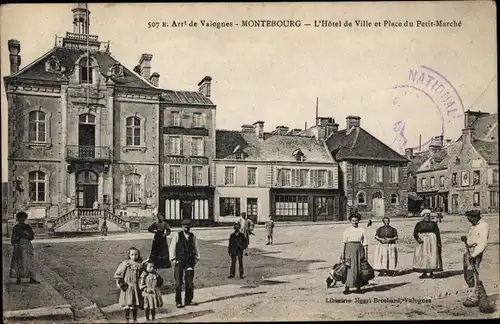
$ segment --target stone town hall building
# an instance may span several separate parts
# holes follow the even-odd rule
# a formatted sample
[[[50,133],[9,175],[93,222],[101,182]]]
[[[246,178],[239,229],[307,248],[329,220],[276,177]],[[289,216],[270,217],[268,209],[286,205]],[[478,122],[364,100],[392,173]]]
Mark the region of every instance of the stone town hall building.
[[[209,100],[211,77],[206,77],[198,84],[199,92],[163,90],[158,87],[159,73],[151,73],[152,54],[142,54],[138,65],[131,71],[110,55],[109,42],[99,42],[98,36],[88,35],[88,18],[90,13],[85,5],[77,4],[73,10],[74,30],[63,37],[56,37],[55,46],[40,58],[21,69],[21,44],[15,40],[9,40],[11,75],[5,78],[8,107],[8,130],[9,214],[22,210],[28,210],[30,221],[38,231],[97,231],[106,216],[110,230],[123,230],[129,227],[142,227],[138,219],[152,217],[154,213],[167,211],[174,223],[182,218],[191,218],[200,222],[208,222],[213,206],[213,187],[210,180],[212,158],[215,153],[215,105]]]

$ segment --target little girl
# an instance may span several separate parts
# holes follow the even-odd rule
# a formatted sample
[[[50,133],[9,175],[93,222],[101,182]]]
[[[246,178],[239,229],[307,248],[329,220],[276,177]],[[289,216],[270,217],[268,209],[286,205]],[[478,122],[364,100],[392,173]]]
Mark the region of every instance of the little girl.
[[[156,309],[164,305],[163,304],[160,288],[163,284],[163,280],[161,276],[157,274],[156,270],[152,262],[147,262],[145,267],[145,271],[141,274],[139,287],[143,292],[144,301],[143,303],[147,320],[150,321],[150,314],[153,321],[155,320]]]
[[[119,303],[125,310],[125,317],[128,324],[130,316],[130,310],[132,310],[133,320],[135,324],[137,321],[137,316],[138,308],[142,308],[142,299],[140,293],[139,285],[140,273],[142,269],[142,261],[139,250],[133,247],[131,247],[128,252],[128,260],[123,261],[118,267],[114,275],[114,279],[116,279],[116,285],[120,290]]]

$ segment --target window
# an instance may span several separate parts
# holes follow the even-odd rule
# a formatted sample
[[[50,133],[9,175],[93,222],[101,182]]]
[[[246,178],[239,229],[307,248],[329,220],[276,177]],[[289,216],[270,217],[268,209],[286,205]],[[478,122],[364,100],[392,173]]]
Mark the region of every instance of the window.
[[[309,170],[300,170],[299,186],[306,186],[308,183],[308,178]]]
[[[240,198],[235,198],[221,197],[219,201],[220,211],[220,216],[240,216]]]
[[[200,166],[193,166],[192,169],[192,185],[201,185],[203,180],[202,179],[202,172],[203,168]]]
[[[93,69],[88,58],[83,58],[80,62],[80,83],[83,84],[92,84],[93,82]]]
[[[492,172],[492,184],[498,184],[499,180],[499,174],[498,169],[493,169]]]
[[[318,186],[321,187],[326,186],[327,182],[327,174],[326,170],[318,170]]]
[[[358,192],[357,197],[357,203],[360,204],[366,204],[366,194],[363,192]]]
[[[168,139],[168,143],[169,147],[168,151],[170,155],[181,155],[181,137],[174,136],[170,136]]]
[[[231,185],[235,184],[235,167],[225,167],[225,184],[227,185]]]
[[[365,165],[358,165],[357,168],[357,181],[360,182],[366,182],[366,172],[367,166]]]
[[[499,198],[498,200],[499,195],[498,191],[490,191],[490,208],[492,208],[496,210],[498,210],[499,204]]]
[[[390,167],[389,168],[389,182],[392,183],[397,183],[399,180],[399,176],[398,178],[399,172],[399,168],[396,166],[392,166]]]
[[[137,117],[129,117],[127,118],[126,119],[126,145],[129,146],[140,146],[140,132],[141,134],[140,119]]]
[[[300,180],[300,170],[298,169],[293,169],[291,170],[292,174],[291,173],[292,180],[292,186],[296,187],[299,186]]]
[[[435,179],[436,178],[432,177],[430,179],[430,187],[433,188],[434,188],[435,184]]]
[[[421,186],[424,190],[427,186],[427,178],[422,178],[421,181]]]
[[[474,172],[473,170],[473,184],[475,185],[480,184],[480,172],[479,170],[475,170]]]
[[[193,137],[191,140],[191,156],[203,156],[204,154],[204,145],[203,138]]]
[[[398,196],[395,192],[394,194],[391,194],[391,204],[398,204]]]
[[[457,183],[457,173],[453,173],[452,176],[452,184],[453,186],[457,185],[458,181]]]
[[[473,195],[473,206],[475,207],[480,206],[480,193],[478,192],[474,192]]]
[[[314,200],[314,214],[318,216],[324,216],[332,214],[328,207],[330,203],[331,206],[332,200],[331,198],[323,197],[315,197]]]
[[[309,216],[309,211],[308,196],[298,196],[280,195],[275,196],[275,215],[282,216]]]
[[[310,185],[314,187],[316,187],[318,183],[318,170],[310,170]]]
[[[243,152],[239,151],[238,151],[235,156],[237,160],[242,160],[243,158]]]
[[[382,177],[383,168],[380,166],[374,166],[374,176],[373,181],[376,183],[382,183],[383,181],[383,175]]]
[[[247,170],[247,184],[250,185],[256,185],[257,183],[256,178],[257,168],[253,167],[249,167]]]
[[[170,168],[170,185],[180,185],[180,176],[181,178],[180,172],[181,174],[180,166],[175,166],[171,165]]]
[[[39,171],[34,171],[29,173],[29,195],[30,201],[35,202],[46,202],[46,173]]]
[[[291,170],[289,169],[283,169],[282,172],[282,185],[285,186],[291,186]]]
[[[125,180],[126,188],[126,202],[129,203],[140,203],[142,199],[141,194],[141,176],[138,174],[133,173],[126,176]]]
[[[171,112],[170,118],[171,116],[170,125],[173,126],[177,126],[175,127],[181,126],[180,117],[180,113],[178,112]]]
[[[200,113],[193,113],[193,122],[192,124],[194,128],[199,128],[203,127],[203,122],[202,124],[203,119],[202,118],[202,114]]]
[[[445,185],[445,178],[444,176],[440,176],[440,187],[444,187]]]
[[[41,111],[33,111],[29,113],[29,142],[46,142],[46,114]]]

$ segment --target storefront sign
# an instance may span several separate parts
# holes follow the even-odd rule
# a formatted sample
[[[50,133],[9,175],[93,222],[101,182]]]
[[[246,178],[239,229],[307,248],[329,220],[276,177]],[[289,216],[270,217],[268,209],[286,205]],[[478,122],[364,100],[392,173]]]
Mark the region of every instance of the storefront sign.
[[[208,159],[205,157],[165,157],[165,162],[167,163],[176,164],[174,163],[181,164],[208,164]]]
[[[81,231],[98,231],[99,229],[99,218],[93,217],[81,217],[80,219],[80,223]]]
[[[171,192],[166,192],[162,193],[162,197],[165,198],[189,199],[190,198],[200,198],[207,199],[212,197],[212,196],[209,192],[199,191],[188,192],[176,191],[169,191]]]

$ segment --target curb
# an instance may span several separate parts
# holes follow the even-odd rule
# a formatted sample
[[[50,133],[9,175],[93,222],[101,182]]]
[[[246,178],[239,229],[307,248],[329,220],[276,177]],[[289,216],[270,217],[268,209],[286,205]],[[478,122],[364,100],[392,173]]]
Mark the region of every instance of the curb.
[[[12,311],[5,311],[3,315],[4,320],[15,321],[37,320],[64,321],[74,321],[74,314],[69,304],[64,304],[66,305],[62,305],[51,307],[45,307],[41,308],[20,310]]]

